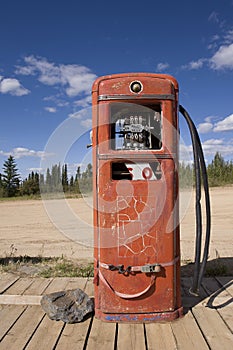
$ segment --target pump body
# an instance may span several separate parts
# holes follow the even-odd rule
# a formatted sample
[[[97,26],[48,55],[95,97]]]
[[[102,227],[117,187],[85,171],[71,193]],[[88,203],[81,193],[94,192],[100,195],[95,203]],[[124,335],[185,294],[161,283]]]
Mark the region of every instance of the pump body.
[[[178,83],[172,76],[144,73],[131,74],[108,75],[94,81],[92,93],[93,101],[93,185],[94,207],[94,273],[95,295],[95,316],[105,321],[120,322],[147,322],[172,320],[182,315],[180,288],[180,254],[178,184]]]

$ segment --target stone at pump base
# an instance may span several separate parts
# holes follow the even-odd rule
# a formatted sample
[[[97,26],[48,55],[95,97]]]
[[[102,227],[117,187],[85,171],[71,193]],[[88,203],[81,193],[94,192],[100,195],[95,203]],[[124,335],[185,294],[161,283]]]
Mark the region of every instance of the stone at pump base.
[[[87,314],[94,311],[94,303],[92,299],[84,292],[80,289],[75,289],[73,290],[61,291],[52,293],[47,295],[44,295],[41,300],[41,305],[43,309],[51,320],[61,320],[66,323],[74,323],[81,322]]]

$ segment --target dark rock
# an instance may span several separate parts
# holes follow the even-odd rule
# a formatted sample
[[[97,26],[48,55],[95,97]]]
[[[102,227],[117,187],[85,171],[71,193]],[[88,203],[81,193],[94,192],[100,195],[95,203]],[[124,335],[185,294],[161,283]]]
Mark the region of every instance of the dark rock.
[[[41,305],[43,309],[51,320],[61,320],[67,323],[72,323],[81,322],[87,314],[94,311],[94,304],[92,299],[84,292],[80,289],[75,289],[73,290],[61,291],[42,296]]]

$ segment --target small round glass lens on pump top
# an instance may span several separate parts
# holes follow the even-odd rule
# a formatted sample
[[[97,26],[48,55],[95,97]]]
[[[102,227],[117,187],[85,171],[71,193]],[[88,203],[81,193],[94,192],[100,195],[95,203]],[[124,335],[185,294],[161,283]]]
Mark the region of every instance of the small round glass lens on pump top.
[[[130,90],[135,93],[140,93],[138,92],[142,91],[142,85],[140,81],[135,81],[131,82],[130,86]]]

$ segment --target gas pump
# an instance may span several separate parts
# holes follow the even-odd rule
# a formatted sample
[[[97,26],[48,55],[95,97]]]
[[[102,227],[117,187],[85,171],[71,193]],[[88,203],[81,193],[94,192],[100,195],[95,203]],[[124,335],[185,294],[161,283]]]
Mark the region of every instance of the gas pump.
[[[200,141],[195,127],[190,117],[183,107],[178,105],[178,83],[174,78],[168,75],[141,73],[131,73],[100,77],[93,83],[93,126],[92,130],[93,164],[94,228],[94,264],[95,316],[102,320],[111,322],[141,322],[170,321],[182,316],[180,288],[180,246],[179,223],[178,150],[179,143],[178,110],[183,114],[187,122],[192,136],[196,179],[196,248],[194,281],[191,290],[193,294],[198,293],[208,254],[210,227],[210,212],[208,186],[204,159]],[[200,262],[202,230],[200,196],[201,198],[201,173],[203,179],[206,201],[207,222],[206,227],[206,240],[202,264]]]

